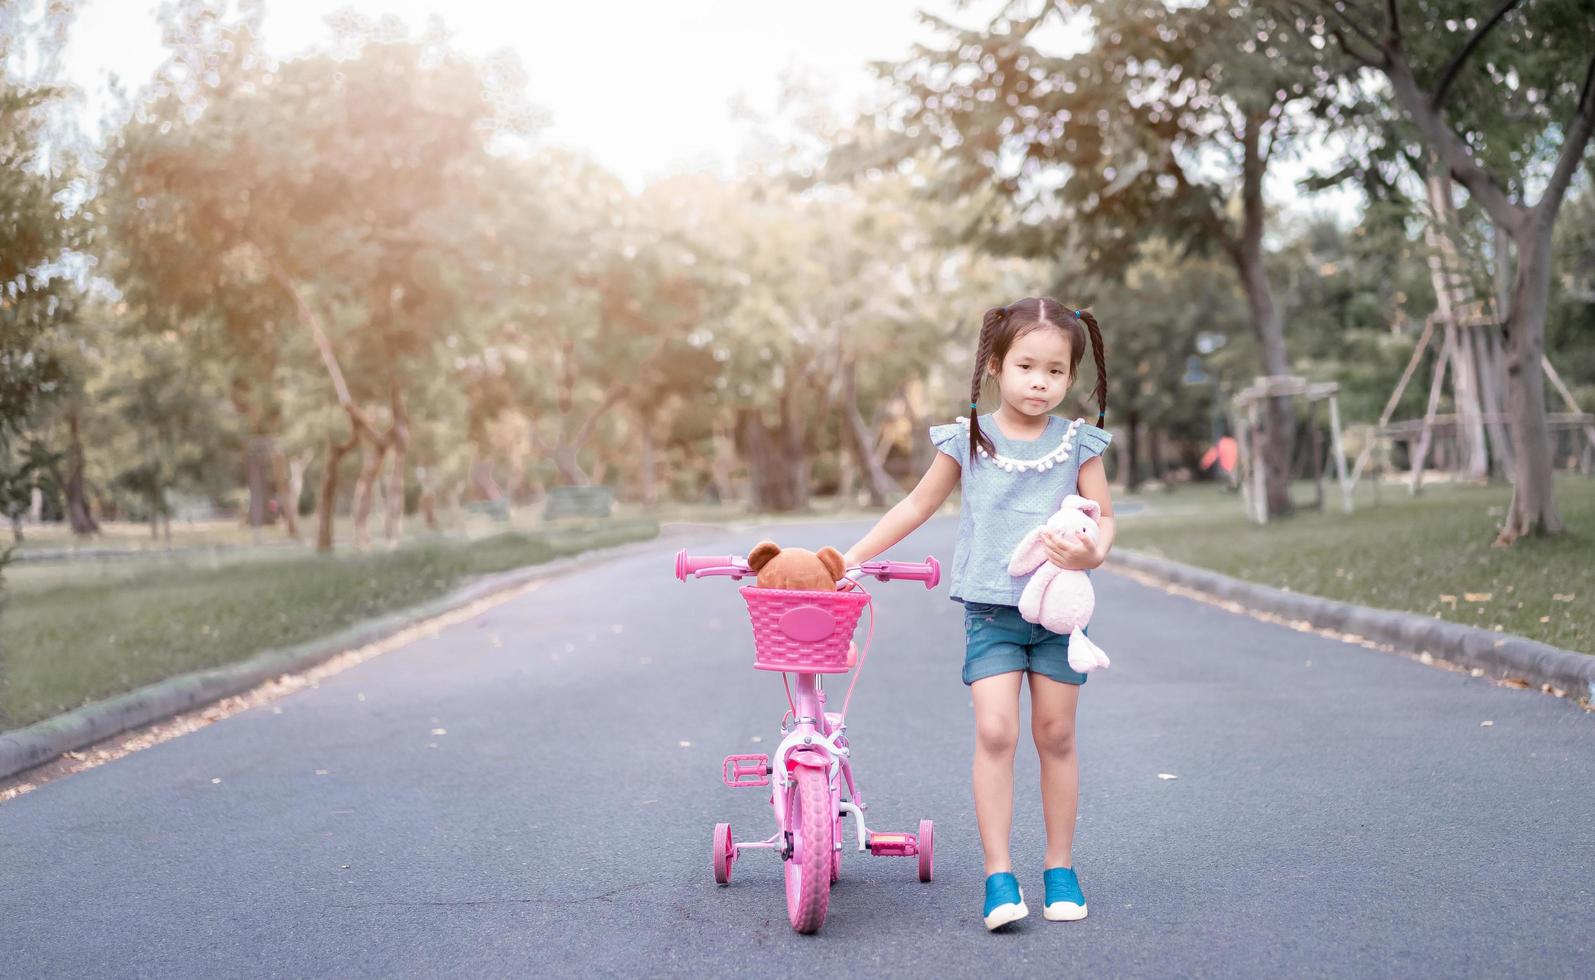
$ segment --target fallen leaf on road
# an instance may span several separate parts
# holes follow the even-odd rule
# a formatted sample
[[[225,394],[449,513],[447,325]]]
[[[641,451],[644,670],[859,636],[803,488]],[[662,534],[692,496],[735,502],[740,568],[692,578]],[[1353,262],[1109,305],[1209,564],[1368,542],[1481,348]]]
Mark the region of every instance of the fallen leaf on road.
[[[329,774],[329,770],[322,769],[318,769],[314,771],[314,775],[323,776]]]
[[[1552,599],[1553,601],[1564,602],[1572,602],[1575,598],[1575,594],[1553,594]]]
[[[1486,720],[1481,722],[1481,727],[1493,727],[1493,720]]]
[[[1457,597],[1454,595],[1442,594],[1438,597],[1440,602],[1449,604],[1453,608],[1455,608],[1457,601]]]
[[[752,741],[756,743],[762,742],[762,736],[753,736]]]
[[[212,784],[219,784],[222,780],[219,778],[213,778],[211,781]]]
[[[434,736],[442,736],[448,734],[445,728],[435,728],[431,730],[430,734]]]
[[[1164,780],[1172,780],[1178,778],[1176,775],[1167,773],[1157,773],[1157,778]]]
[[[678,742],[678,745],[683,748],[691,747],[692,743],[689,741],[683,740]]]
[[[1464,593],[1463,598],[1469,602],[1486,602],[1492,599],[1494,593],[1486,592],[1480,593]]]
[[[1541,616],[1538,621],[1543,624],[1550,621],[1550,616]]]
[[[1421,653],[1419,658],[1421,663],[1427,664],[1431,664],[1435,661],[1432,655],[1427,652]]]

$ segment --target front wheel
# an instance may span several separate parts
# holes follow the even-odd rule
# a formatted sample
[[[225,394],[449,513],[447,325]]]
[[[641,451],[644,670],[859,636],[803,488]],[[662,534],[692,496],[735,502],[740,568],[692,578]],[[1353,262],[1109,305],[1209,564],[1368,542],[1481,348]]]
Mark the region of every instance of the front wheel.
[[[796,785],[788,815],[796,852],[786,861],[785,874],[789,920],[796,931],[807,934],[818,931],[827,914],[834,848],[830,790],[825,770],[799,765],[794,773]]]

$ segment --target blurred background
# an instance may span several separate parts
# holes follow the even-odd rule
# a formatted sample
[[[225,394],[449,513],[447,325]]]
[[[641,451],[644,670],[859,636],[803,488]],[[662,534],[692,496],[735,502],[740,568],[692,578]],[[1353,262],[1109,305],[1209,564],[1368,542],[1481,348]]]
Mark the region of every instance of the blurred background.
[[[866,515],[899,499],[932,460],[925,428],[965,413],[981,312],[1030,294],[1094,308],[1103,326],[1109,373],[1110,476],[1127,499],[1125,541],[1280,585],[1446,615],[1591,649],[1587,556],[1595,510],[1595,194],[1588,151],[1595,16],[1581,0],[1385,4],[1292,2],[578,3],[0,1],[0,499],[12,543],[0,637],[0,719],[19,725],[174,672],[227,661],[435,593],[461,577],[656,533],[661,523]],[[1092,418],[1090,357],[1062,413]]]

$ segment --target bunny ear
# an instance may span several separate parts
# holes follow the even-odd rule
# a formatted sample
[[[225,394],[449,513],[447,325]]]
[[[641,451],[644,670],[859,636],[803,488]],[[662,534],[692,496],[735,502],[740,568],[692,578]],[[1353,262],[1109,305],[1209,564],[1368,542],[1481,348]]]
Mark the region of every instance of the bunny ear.
[[[1093,521],[1100,519],[1100,506],[1096,501],[1079,495],[1071,494],[1064,498],[1060,507],[1078,509]]]

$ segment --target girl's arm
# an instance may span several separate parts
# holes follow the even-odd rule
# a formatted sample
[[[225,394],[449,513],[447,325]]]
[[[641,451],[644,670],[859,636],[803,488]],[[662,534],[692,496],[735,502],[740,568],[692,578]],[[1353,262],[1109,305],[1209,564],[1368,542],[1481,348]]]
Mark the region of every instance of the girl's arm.
[[[902,540],[939,510],[959,481],[961,470],[959,462],[945,453],[937,452],[935,460],[917,485],[905,498],[890,509],[861,539],[844,553],[844,562],[850,567],[872,559]]]
[[[1080,495],[1096,502],[1101,510],[1098,522],[1099,532],[1094,543],[1082,534],[1059,535],[1048,528],[1042,532],[1047,545],[1049,560],[1061,568],[1082,570],[1099,567],[1109,554],[1115,537],[1115,521],[1113,516],[1111,498],[1103,464],[1099,455],[1088,460],[1081,467],[1078,477],[1078,491]]]

